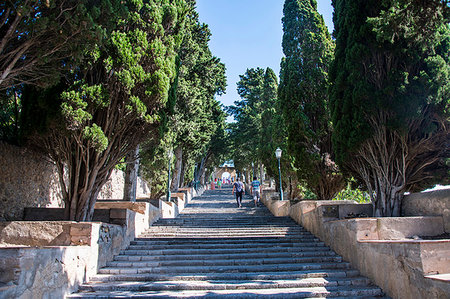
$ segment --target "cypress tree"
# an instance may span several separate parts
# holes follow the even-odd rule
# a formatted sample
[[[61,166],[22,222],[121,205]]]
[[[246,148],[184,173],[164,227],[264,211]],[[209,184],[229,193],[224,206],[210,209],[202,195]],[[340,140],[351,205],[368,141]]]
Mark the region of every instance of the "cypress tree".
[[[331,90],[332,104],[333,140],[339,164],[366,185],[374,203],[377,216],[399,216],[404,192],[420,190],[437,182],[448,183],[448,167],[444,160],[448,159],[449,121],[449,41],[448,8],[444,1],[435,0],[426,2],[409,0],[400,1],[354,0],[333,0],[336,44],[336,53],[330,76],[333,83]]]
[[[329,110],[328,82],[328,70],[332,57],[334,44],[321,16],[317,11],[317,2],[313,0],[286,0],[284,6],[283,29],[284,33],[282,45],[285,56],[281,64],[279,97],[288,134],[288,150],[295,159],[294,165],[298,170],[298,178],[303,182],[317,195],[319,199],[330,200],[343,188],[344,184],[343,178],[334,162],[334,156],[331,144],[331,130]]]

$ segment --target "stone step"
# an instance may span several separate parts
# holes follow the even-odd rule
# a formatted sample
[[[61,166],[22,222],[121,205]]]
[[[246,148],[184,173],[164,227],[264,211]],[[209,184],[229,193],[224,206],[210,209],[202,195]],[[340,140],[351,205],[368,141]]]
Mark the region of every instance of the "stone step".
[[[189,244],[189,245],[200,244],[257,244],[255,243],[269,245],[273,244],[290,243],[296,242],[301,243],[300,241],[307,239],[308,240],[312,239],[317,240],[312,234],[308,236],[300,236],[296,238],[277,237],[269,238],[262,237],[246,238],[181,238],[152,238],[154,237],[146,238],[137,238],[133,241],[130,242],[130,245],[164,245],[169,246],[174,245]]]
[[[115,261],[154,261],[177,260],[215,260],[219,258],[222,259],[234,259],[243,257],[251,259],[254,258],[270,258],[277,257],[281,258],[310,257],[317,257],[324,256],[331,257],[338,256],[334,251],[329,250],[327,251],[317,251],[297,252],[299,251],[291,252],[281,252],[277,251],[271,252],[251,252],[244,254],[240,253],[222,254],[218,254],[212,253],[192,255],[192,254],[183,255],[176,253],[177,254],[167,255],[121,255],[115,256]]]
[[[308,241],[292,243],[280,243],[275,245],[269,246],[263,243],[245,244],[210,244],[205,243],[201,244],[180,244],[170,245],[170,248],[166,245],[131,245],[124,251],[124,254],[129,254],[128,251],[143,251],[137,254],[151,254],[151,251],[156,250],[172,250],[179,249],[177,250],[188,249],[207,249],[211,250],[236,249],[245,248],[250,252],[256,249],[273,250],[278,250],[282,251],[286,248],[302,248],[323,247],[325,246],[323,242],[313,242],[310,240]]]
[[[308,236],[309,234],[301,232],[279,231],[266,231],[262,230],[256,231],[247,231],[243,230],[229,231],[226,232],[222,231],[211,230],[195,231],[177,231],[173,230],[155,231],[150,230],[143,233],[142,237],[148,236],[169,235],[167,234],[173,235],[176,237],[200,236],[204,235],[217,238],[218,234],[219,235],[224,238],[227,237],[239,237],[241,236],[250,237],[254,236],[259,237],[278,237],[301,236],[303,235]]]
[[[349,287],[330,287],[325,287],[274,288],[268,289],[248,289],[242,290],[238,289],[226,290],[203,290],[169,291],[120,291],[83,293],[79,293],[68,296],[67,298],[124,298],[128,297],[139,298],[179,298],[183,297],[198,298],[213,298],[217,297],[226,298],[235,298],[245,296],[245,298],[259,298],[263,297],[272,298],[306,298],[317,297],[325,298],[327,297],[362,298],[382,296],[382,292],[379,288],[370,286],[362,287],[353,286]]]
[[[342,257],[337,256],[333,257],[322,256],[316,257],[306,257],[262,258],[258,257],[254,258],[250,258],[246,256],[234,259],[226,259],[204,260],[205,259],[195,260],[192,259],[188,260],[156,261],[112,261],[107,263],[107,267],[130,267],[134,268],[157,267],[180,266],[186,267],[191,266],[226,266],[239,265],[245,266],[254,265],[277,264],[279,265],[286,264],[315,263],[330,263],[335,262],[337,263],[342,262]]]
[[[292,220],[283,220],[283,221],[268,219],[260,220],[252,218],[244,219],[240,220],[232,219],[197,219],[195,220],[174,218],[169,220],[167,219],[159,220],[154,223],[153,226],[167,226],[174,225],[183,226],[187,227],[197,225],[209,227],[215,227],[213,226],[224,227],[245,226],[251,226],[249,227],[257,226],[280,227],[295,227],[296,223]]]
[[[80,286],[80,290],[89,292],[110,291],[150,291],[173,290],[221,290],[244,289],[257,289],[280,288],[284,288],[323,287],[352,286],[366,286],[371,283],[367,278],[361,277],[339,279],[333,278],[308,278],[289,280],[260,280],[212,281],[175,281],[135,282],[122,281],[112,282],[108,282],[93,284],[85,284]]]
[[[228,248],[191,248],[176,248],[166,249],[167,247],[163,246],[159,249],[148,249],[136,250],[128,249],[121,251],[121,255],[136,255],[140,256],[149,255],[174,255],[178,254],[182,255],[193,254],[191,255],[202,254],[229,254],[234,253],[247,254],[265,252],[263,253],[282,252],[296,252],[319,251],[330,251],[329,247],[312,243],[311,246],[292,246],[280,247],[282,246],[265,248],[266,247],[252,248],[248,248],[244,246],[241,248],[230,247]]]
[[[245,225],[253,226],[257,226],[259,225],[273,227],[280,227],[284,226],[291,227],[295,227],[296,223],[291,219],[287,220],[263,219],[259,220],[254,218],[242,219],[241,220],[235,219],[219,219],[215,218],[209,219],[187,219],[173,218],[171,219],[164,219],[156,221],[152,226],[165,225],[163,226],[174,225],[186,226],[193,225],[204,225],[208,227],[216,225],[220,227],[232,227],[235,225],[240,225],[247,226]]]
[[[177,273],[177,275],[163,273],[159,274],[153,273],[127,274],[118,274],[114,275],[106,274],[100,274],[91,278],[91,281],[95,282],[118,281],[202,281],[230,280],[232,281],[251,280],[286,280],[312,278],[351,278],[359,276],[359,271],[352,269],[322,269],[320,270],[288,271],[262,272],[261,273],[255,272],[241,273],[243,272],[225,273]]]
[[[187,234],[165,233],[159,233],[155,234],[144,234],[140,237],[153,238],[169,238],[171,239],[175,237],[180,237],[188,239],[199,238],[217,238],[218,234],[214,233],[202,234]],[[280,234],[267,234],[261,233],[259,234],[231,234],[223,235],[222,239],[233,238],[263,238],[265,235],[268,238],[281,237],[292,238],[294,239],[299,237],[298,235]],[[318,240],[313,237],[308,237],[312,240]],[[307,237],[301,239],[307,239]]]
[[[156,229],[150,229],[144,232],[144,234],[165,233],[170,232],[168,233],[187,234],[222,234],[226,235],[231,234],[268,234],[266,235],[275,234],[298,234],[296,235],[308,234],[307,232],[299,230],[285,230],[277,229],[279,230],[271,229],[267,229],[263,228],[253,229],[252,230],[243,228],[229,229],[211,229],[207,228],[201,229],[191,229],[169,228],[160,228]]]
[[[278,264],[239,265],[222,265],[200,266],[166,266],[161,268],[149,267],[136,268],[124,267],[107,267],[100,269],[98,273],[103,274],[133,274],[156,273],[176,274],[181,273],[194,273],[235,272],[261,272],[284,271],[297,271],[312,270],[335,269],[350,269],[350,264],[346,262],[334,263],[320,263]]]

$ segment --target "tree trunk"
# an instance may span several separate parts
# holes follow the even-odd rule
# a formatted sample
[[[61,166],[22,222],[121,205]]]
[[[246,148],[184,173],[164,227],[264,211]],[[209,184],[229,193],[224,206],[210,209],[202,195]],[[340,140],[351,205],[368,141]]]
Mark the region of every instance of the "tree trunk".
[[[261,163],[260,166],[260,176],[261,184],[263,184],[265,180],[265,177],[264,164]]]
[[[139,161],[138,154],[139,156],[139,146],[138,146],[128,154],[125,159],[126,163],[125,177],[124,188],[123,200],[126,201],[135,202],[136,200],[137,178],[138,177]]]
[[[184,182],[185,180],[185,170],[186,166],[185,163],[182,163],[182,166],[180,174],[180,181],[179,185],[182,186],[186,185],[185,184]]]
[[[206,167],[207,161],[210,156],[208,152],[202,159],[199,166],[197,173],[197,176],[196,181],[200,181],[201,178],[204,177],[205,173],[205,169]],[[203,182],[202,182],[203,184],[205,183]]]
[[[173,190],[178,191],[178,188],[181,187],[181,177],[183,165],[183,150],[181,146],[178,146],[175,150],[174,152],[176,161],[175,168],[173,173],[172,188]]]

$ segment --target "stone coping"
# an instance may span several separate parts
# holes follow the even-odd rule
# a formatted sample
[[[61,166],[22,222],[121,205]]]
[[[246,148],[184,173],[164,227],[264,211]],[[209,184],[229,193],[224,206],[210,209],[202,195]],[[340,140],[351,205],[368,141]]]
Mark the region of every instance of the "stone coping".
[[[403,239],[399,240],[358,240],[359,243],[411,243],[424,244],[443,243],[448,243],[450,246],[450,239],[432,240],[414,240],[406,239]]]
[[[358,240],[359,243],[377,243],[381,244],[386,243],[386,244],[393,243],[406,243],[425,244],[429,244],[444,243],[448,243],[450,246],[450,239],[432,240],[417,240],[403,239],[401,240]]]
[[[450,273],[446,273],[444,274],[426,275],[425,278],[426,278],[439,281],[445,282],[450,284]]]
[[[132,202],[116,201],[113,201],[109,202],[96,202],[95,207],[95,209],[128,209],[136,212],[141,214],[145,214],[146,212],[147,206],[150,204],[146,202]]]

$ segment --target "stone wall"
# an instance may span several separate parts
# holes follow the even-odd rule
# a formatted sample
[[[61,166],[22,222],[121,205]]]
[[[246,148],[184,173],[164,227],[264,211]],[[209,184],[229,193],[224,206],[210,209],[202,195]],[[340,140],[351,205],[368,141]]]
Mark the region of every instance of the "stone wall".
[[[428,216],[441,215],[444,220],[444,225],[446,232],[450,233],[450,189],[442,189],[444,190],[428,191],[429,192],[414,193],[406,196],[403,202],[402,209],[402,214],[405,216],[415,216],[424,215]]]
[[[55,167],[40,154],[31,150],[26,148],[13,146],[0,142],[0,221],[22,219],[23,208],[28,206],[39,207],[58,207],[62,206],[62,198]]]
[[[41,154],[24,147],[13,146],[0,141],[0,221],[22,220],[23,214],[24,207],[63,207],[62,195],[58,177],[56,167]],[[124,173],[119,170],[114,170],[109,181],[103,187],[99,195],[98,199],[123,199]],[[143,198],[150,196],[150,188],[146,182],[138,178],[137,188],[137,197]]]

